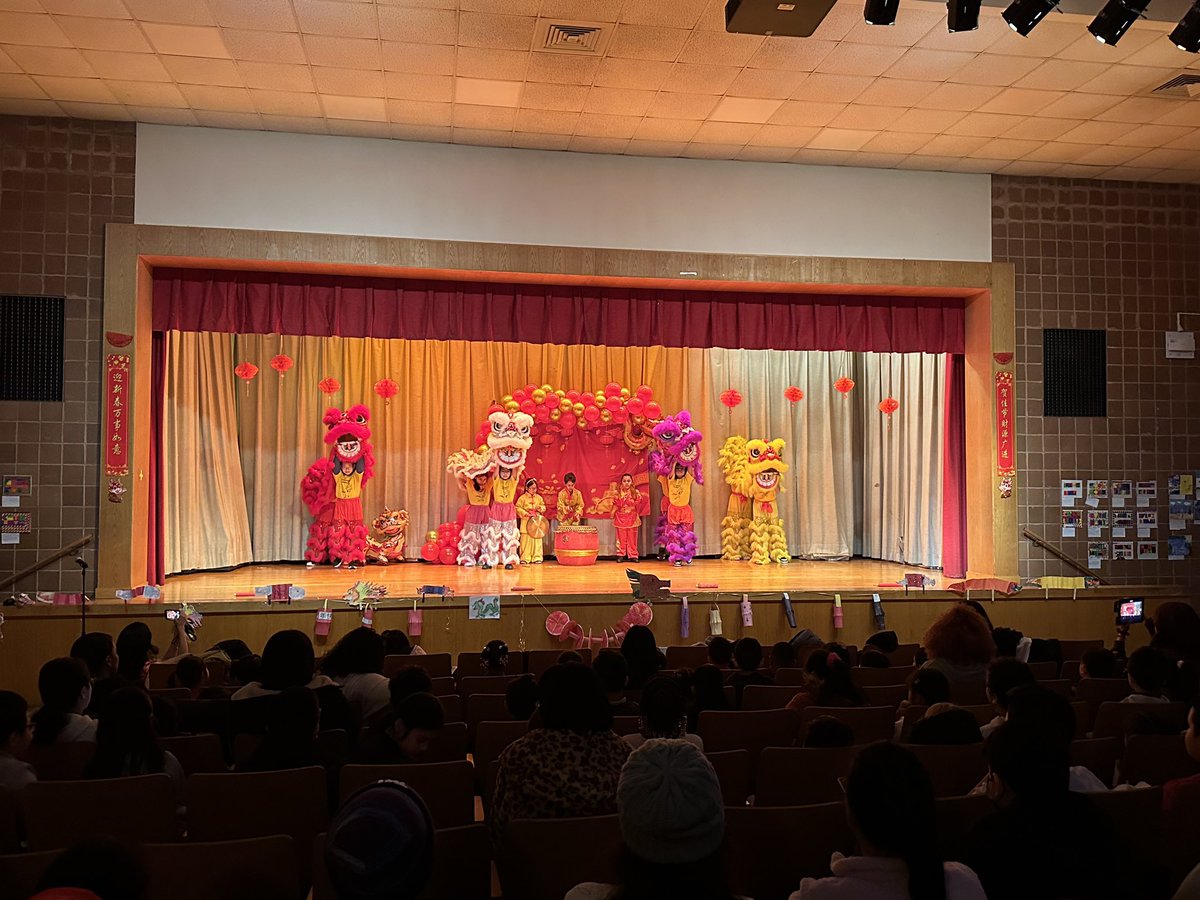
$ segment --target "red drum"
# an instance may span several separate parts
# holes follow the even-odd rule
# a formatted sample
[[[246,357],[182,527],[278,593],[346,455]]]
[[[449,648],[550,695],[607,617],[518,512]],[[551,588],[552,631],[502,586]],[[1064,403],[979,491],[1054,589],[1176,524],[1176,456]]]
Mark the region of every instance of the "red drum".
[[[595,564],[599,550],[598,529],[593,526],[559,526],[555,532],[554,551],[558,564],[572,566],[589,566]]]

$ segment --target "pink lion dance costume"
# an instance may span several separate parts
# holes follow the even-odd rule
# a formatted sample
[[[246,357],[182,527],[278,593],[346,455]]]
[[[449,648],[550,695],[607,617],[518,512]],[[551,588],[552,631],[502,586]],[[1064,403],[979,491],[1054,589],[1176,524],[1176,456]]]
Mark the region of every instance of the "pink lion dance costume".
[[[656,543],[666,548],[670,560],[677,566],[690,564],[696,553],[697,540],[694,528],[694,515],[690,505],[690,495],[693,484],[703,484],[699,450],[703,435],[691,426],[690,412],[684,410],[673,416],[669,416],[653,427],[652,433],[658,448],[650,453],[648,462],[651,472],[657,476],[663,491],[661,511],[656,530]]]
[[[525,413],[494,411],[487,416],[490,428],[487,438],[493,475],[491,500],[488,523],[484,531],[482,556],[484,567],[503,565],[508,570],[519,564],[520,533],[515,503],[528,450],[532,444],[533,417]]]
[[[332,448],[329,455],[314,462],[300,483],[302,498],[314,520],[310,525],[305,559],[314,564],[332,561],[336,567],[345,563],[352,567],[364,564],[368,537],[361,504],[362,489],[373,476],[374,462],[368,425],[370,414],[366,406],[356,405],[343,412],[336,408],[329,408],[322,419],[328,430],[323,440]]]

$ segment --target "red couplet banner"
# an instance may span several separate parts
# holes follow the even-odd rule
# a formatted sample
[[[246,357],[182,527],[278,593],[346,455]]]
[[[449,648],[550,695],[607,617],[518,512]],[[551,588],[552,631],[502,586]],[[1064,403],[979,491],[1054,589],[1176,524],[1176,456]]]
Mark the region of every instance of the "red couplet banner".
[[[1015,389],[1013,373],[1003,371],[996,374],[997,446],[997,463],[999,476],[1015,475],[1015,455],[1012,424],[1015,408]]]
[[[128,410],[130,357],[124,354],[109,354],[106,358],[106,381],[105,394],[106,416],[105,443],[105,475],[110,476],[124,476],[129,474]]]

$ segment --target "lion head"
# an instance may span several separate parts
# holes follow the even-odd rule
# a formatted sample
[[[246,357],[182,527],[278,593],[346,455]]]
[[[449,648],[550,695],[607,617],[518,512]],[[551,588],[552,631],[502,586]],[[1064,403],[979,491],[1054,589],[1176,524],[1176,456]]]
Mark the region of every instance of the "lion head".
[[[372,435],[367,424],[370,418],[370,411],[364,405],[354,405],[343,412],[336,408],[329,408],[322,419],[328,430],[323,440],[333,448],[333,456],[337,462],[356,464],[363,460],[369,449],[367,442]]]

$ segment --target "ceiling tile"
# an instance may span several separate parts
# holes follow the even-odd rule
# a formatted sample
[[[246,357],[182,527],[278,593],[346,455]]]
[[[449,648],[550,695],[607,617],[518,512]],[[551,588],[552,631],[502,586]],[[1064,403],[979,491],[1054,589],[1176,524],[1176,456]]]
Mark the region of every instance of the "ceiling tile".
[[[260,117],[267,130],[303,133],[329,134],[327,122],[324,118],[306,118],[290,116],[280,116],[268,114],[261,114]]]
[[[505,131],[482,129],[475,129],[463,127],[455,127],[452,132],[452,142],[457,144],[498,147],[508,147],[511,143],[511,131]]]
[[[253,90],[249,93],[259,113],[282,116],[306,116],[321,117],[323,114],[319,99],[315,93],[283,91]]]
[[[1086,119],[1091,118],[1119,103],[1121,98],[1114,95],[1078,93],[1072,93],[1064,95],[1038,110],[1040,114],[1063,118],[1075,118]]]
[[[463,12],[459,14],[458,45],[465,46],[526,51],[531,49],[537,19],[529,16],[501,15]]]
[[[375,70],[316,67],[312,67],[312,76],[318,93],[351,96],[380,97],[384,95],[383,73]],[[449,101],[449,97],[427,97],[422,99]],[[446,76],[445,81],[449,82],[450,78]]]
[[[863,149],[872,152],[909,155],[929,142],[931,136],[927,133],[909,133],[890,130],[881,133],[864,145]]]
[[[0,10],[12,12],[42,13],[46,11],[45,7],[37,0],[0,0]]]
[[[755,123],[761,124],[767,122],[778,110],[782,104],[782,100],[747,99],[727,96],[719,101],[709,119],[717,121]]]
[[[454,79],[454,99],[456,103],[510,107],[519,106],[522,86],[521,82],[496,80],[463,78],[459,77]]]
[[[1027,175],[1033,175],[1046,174],[1046,163],[1035,161],[1017,160],[998,170],[1001,174],[1022,176]]]
[[[988,143],[988,138],[970,136],[941,134],[933,137],[924,145],[913,153],[924,156],[937,156],[958,157],[967,156],[977,151]]]
[[[996,96],[980,107],[980,111],[1026,115],[1035,114],[1064,96],[1064,91],[1043,91],[1011,87],[1004,89]]]
[[[1130,55],[1156,40],[1162,40],[1162,35],[1134,28],[1124,35],[1117,46],[1099,43],[1090,33],[1085,32],[1069,45],[1057,54],[1059,58],[1108,63],[1125,62]]]
[[[102,80],[98,79],[71,78],[39,75],[34,78],[40,88],[56,101],[71,101],[117,104],[117,99]]]
[[[1029,74],[1041,63],[1037,58],[1014,56],[1005,56],[989,53],[982,53],[957,71],[954,76],[955,82],[985,85],[1008,86]]]
[[[809,143],[808,148],[813,149],[841,150],[858,150],[879,133],[875,131],[842,129],[826,127],[821,130],[813,140]]]
[[[187,102],[177,86],[171,83],[109,80],[105,83],[120,102],[127,105],[168,108],[173,107],[187,107]]]
[[[580,113],[567,111],[528,109],[523,108],[518,110],[517,119],[515,130],[519,132],[569,134],[573,134]]]
[[[1188,134],[1167,143],[1166,146],[1172,149],[1186,149],[1195,151],[1200,149],[1200,128]]]
[[[1057,140],[1070,143],[1081,143],[1096,146],[1101,146],[1109,143],[1115,138],[1123,135],[1132,130],[1135,126],[1127,123],[1095,121],[1082,123],[1070,130],[1060,135]],[[1113,161],[1112,166],[1119,163]]]
[[[289,0],[255,0],[251,3],[244,0],[207,0],[207,4],[211,10],[219,25],[228,28],[283,32],[297,31],[298,26]]]
[[[1127,146],[1134,146],[1152,148],[1161,146],[1190,134],[1192,129],[1182,126],[1150,125],[1139,125],[1125,134],[1112,139],[1112,143]]]
[[[354,60],[360,68],[382,68],[381,44],[378,40],[329,36],[304,35],[303,40],[309,63],[315,66],[341,67],[345,65],[346,60]]]
[[[559,151],[564,151],[568,149],[571,141],[571,134],[532,133],[514,132],[512,139],[512,146],[520,148]]]
[[[705,119],[715,107],[719,99],[713,95],[660,92],[650,106],[647,112],[648,116],[663,118],[690,119]]]
[[[449,142],[451,137],[451,130],[449,126],[408,125],[391,123],[391,136],[397,139],[404,140],[430,142]]]
[[[0,48],[0,72],[7,72],[18,73],[22,71],[14,60]]]
[[[846,103],[854,101],[872,84],[873,80],[870,76],[837,75],[818,73],[811,73],[792,96],[793,100],[832,102]]]
[[[856,102],[873,105],[908,108],[916,105],[938,86],[933,82],[886,78],[877,78],[856,98]]]
[[[37,75],[49,75],[73,77],[94,77],[95,73],[88,61],[80,51],[72,48],[5,46],[4,51],[25,73]]]
[[[63,109],[58,103],[48,100],[26,99],[6,99],[0,98],[0,113],[12,115],[23,115],[53,117],[64,117],[66,114]]]
[[[792,162],[798,164],[820,166],[854,166],[859,154],[851,151],[841,150],[805,148],[797,152],[793,157]]]
[[[872,106],[855,103],[848,106],[828,124],[832,127],[855,130],[868,130],[878,132],[885,129],[903,114],[903,110],[893,107]]]
[[[388,117],[387,109],[391,103],[403,101],[387,101],[378,97],[361,97],[339,96],[325,94],[319,96],[327,117],[365,121],[386,121]]]
[[[938,134],[943,132],[966,116],[963,112],[953,111],[913,109],[905,112],[893,123],[894,130],[904,132]]]
[[[957,160],[948,167],[947,171],[984,174],[993,172],[1007,162],[1003,160],[981,158],[977,156],[973,158],[964,158]],[[978,152],[986,153],[986,147]]]
[[[58,26],[50,15],[12,12],[0,12],[0,35],[5,44],[51,47],[70,47],[73,43]]]
[[[1097,118],[1103,120],[1132,123],[1143,123],[1158,122],[1162,117],[1179,108],[1191,109],[1195,104],[1195,100],[1175,100],[1146,97],[1138,97],[1125,100],[1098,114]]]
[[[452,115],[455,129],[464,128],[503,131],[511,131],[514,125],[517,111],[513,108],[494,106],[482,106],[462,104],[455,104]]]
[[[641,120],[638,116],[620,116],[583,113],[577,120],[575,133],[579,135],[628,139],[631,138]]]
[[[1019,159],[1041,146],[1043,142],[1028,140],[1020,140],[1003,137],[989,140],[986,151],[990,158],[1014,160]]]
[[[388,100],[386,106],[389,120],[395,123],[418,125],[449,126],[452,120],[452,105],[448,103],[440,103],[405,100]]]
[[[54,20],[75,46],[80,49],[104,50],[148,53],[152,50],[136,22],[124,19],[105,19],[64,16],[57,16]]]
[[[768,37],[748,63],[751,68],[776,69],[790,71],[814,71],[818,65],[837,45],[834,41],[817,40],[813,38],[802,40],[791,38]]]
[[[1024,88],[1054,90],[1075,90],[1108,70],[1106,64],[1071,60],[1050,59],[1044,62],[1031,73],[1015,82],[1015,87]]]
[[[1051,58],[1080,38],[1080,23],[1060,21],[1056,19],[1045,19],[1025,38],[1008,28],[1003,29],[999,38],[988,48],[991,52],[1009,55],[1021,55],[1045,58]]]
[[[191,26],[149,23],[143,23],[142,28],[156,51],[163,54],[219,58],[226,58],[230,55],[221,38],[221,31],[214,27]]]
[[[49,99],[47,93],[40,88],[29,75],[19,74],[0,74],[0,97],[23,99]]]
[[[409,43],[384,41],[381,46],[384,69],[388,71],[436,75],[450,75],[454,73],[456,52],[454,47],[442,45]]]
[[[980,11],[977,30],[967,32],[950,33],[943,26],[930,29],[915,45],[926,49],[981,53],[1010,31],[1000,15],[1001,9],[985,6]]]
[[[531,54],[529,66],[526,76],[526,80],[554,83],[591,85],[600,61],[594,57],[575,57],[564,54],[546,53]]]
[[[978,109],[999,94],[1003,88],[980,85],[945,83],[940,85],[919,103],[922,108],[970,111]]]
[[[627,3],[621,14],[621,22],[626,23],[648,25],[667,25],[691,29],[695,27],[706,5],[709,0],[654,0],[654,2],[641,2]]]
[[[451,9],[406,8],[379,6],[377,10],[380,36],[386,40],[406,42],[453,45],[458,40],[458,13]]]
[[[238,68],[247,86],[258,89],[315,92],[315,86],[311,67],[274,63],[240,62]]]
[[[683,154],[685,158],[708,159],[735,159],[740,152],[743,145],[737,144],[722,144],[693,142],[686,147]]]
[[[123,105],[101,103],[60,101],[59,105],[68,118],[72,118],[96,120],[127,121],[131,119],[129,112]]]
[[[1144,47],[1133,52],[1123,61],[1131,65],[1157,67],[1184,67],[1188,65],[1195,59],[1194,55],[1180,49],[1168,40],[1164,40],[1155,35],[1159,39],[1148,41]],[[1123,38],[1119,47],[1126,42]]]
[[[677,63],[673,68],[662,86],[661,90],[682,93],[701,93],[724,94],[740,70],[729,66],[713,66]]]
[[[979,112],[972,112],[945,130],[949,134],[985,137],[998,137],[1024,120],[1018,116]]]
[[[301,33],[346,37],[375,38],[379,36],[379,22],[374,5],[365,3],[333,2],[329,0],[293,0],[293,6]]]
[[[727,89],[727,94],[737,97],[741,97],[784,100],[791,96],[800,86],[807,76],[807,72],[769,69],[744,68],[737,76]]]
[[[603,22],[617,22],[624,0],[543,0],[541,7],[541,15],[546,18],[551,18],[568,21],[573,20]]]
[[[1175,71],[1171,69],[1120,65],[1111,65],[1105,71],[1079,86],[1078,90],[1089,93],[1112,94],[1127,96],[1153,89],[1175,75]]]
[[[385,81],[384,93],[391,98],[400,99],[423,100],[437,102],[450,102],[453,98],[455,79],[450,76],[387,72],[384,77]],[[320,90],[320,81],[317,86]]]
[[[634,139],[628,143],[625,153],[631,155],[662,157],[682,157],[688,142],[642,140]]]
[[[786,162],[795,154],[796,147],[788,145],[771,146],[748,144],[740,150],[737,156],[739,160],[759,162]]]
[[[143,22],[154,22],[197,25],[214,25],[216,21],[204,3],[198,3],[193,0],[125,0],[125,4],[134,17]],[[93,0],[89,0],[88,14],[94,14],[91,7]]]
[[[256,109],[248,89],[199,85],[180,85],[180,89],[192,107],[198,109],[255,113]]]
[[[1047,142],[1040,147],[1032,151],[1023,158],[1027,160],[1062,163],[1075,162],[1085,149],[1082,145],[1056,142]]]
[[[863,21],[863,13],[862,4],[842,2],[835,4],[814,32],[813,38],[825,41],[840,41]],[[721,18],[724,19],[722,3],[721,8]]]
[[[525,84],[520,105],[527,108],[576,112],[582,111],[590,89],[585,86],[529,82]]]
[[[860,151],[855,155],[859,165],[870,168],[895,168],[900,166],[908,154],[892,153],[881,153]]]
[[[1079,120],[1059,119],[1039,116],[1026,118],[1007,132],[1005,136],[1010,138],[1047,141],[1054,140],[1082,124]]]
[[[126,108],[135,121],[159,124],[182,125],[198,126],[198,121],[190,109],[183,109],[148,107],[126,106]],[[324,120],[305,120],[320,122]]]
[[[484,48],[460,47],[456,49],[457,61],[451,71],[459,76],[508,80],[524,80],[532,55],[526,51],[500,50]],[[452,48],[437,48],[450,50],[451,54],[456,51]],[[443,74],[439,72],[429,74]]]
[[[1157,148],[1148,151],[1131,162],[1135,166],[1160,166],[1164,168],[1172,168],[1195,163],[1195,152],[1191,150],[1177,149]]]
[[[913,48],[906,51],[902,57],[887,70],[889,77],[933,81],[946,81],[953,77],[955,73],[973,60],[975,55],[970,53]]]
[[[778,147],[796,149],[806,146],[822,129],[818,126],[797,126],[765,125],[752,137],[752,144],[764,147]]]
[[[17,0],[0,0],[0,9],[23,10],[33,12],[45,12],[60,15],[85,15],[96,18],[111,19],[132,19],[129,9],[145,9],[138,4],[144,4],[147,0],[129,0],[128,4],[119,0],[87,0],[86,4],[82,4],[77,0]],[[170,4],[163,0],[164,5]],[[139,11],[138,17],[143,18]]]
[[[536,17],[539,13],[541,4],[539,0],[459,0],[458,8],[464,11],[491,13],[503,13],[511,15],[532,16]]]
[[[681,28],[662,28],[625,24],[621,24],[616,27],[609,44],[607,52],[610,57],[673,61],[677,59],[688,39],[689,32]]]
[[[635,90],[592,87],[587,97],[585,111],[592,113],[643,116],[654,98],[656,92],[649,90]]]
[[[784,103],[770,121],[770,124],[790,126],[826,126],[845,109],[845,104],[837,103],[792,100]]]
[[[141,54],[106,51],[84,51],[83,55],[87,60],[96,74],[103,78],[112,78],[141,81],[170,81],[171,77],[158,57],[152,54]]]
[[[1200,127],[1200,104],[1193,101],[1188,101],[1170,111],[1155,121],[1155,124],[1196,126]]]
[[[765,40],[760,36],[702,31],[693,31],[679,57],[679,61],[689,63],[727,65],[741,67],[746,65]]]
[[[586,152],[619,155],[625,152],[629,143],[629,139],[598,136],[575,135],[571,140],[568,149],[575,152]]]
[[[247,30],[222,29],[223,40],[233,57],[240,60],[246,60],[291,63],[304,63],[308,61],[305,49],[298,34]]]
[[[594,83],[599,86],[620,88],[658,90],[669,75],[674,64],[664,61],[604,57],[595,75]]]
[[[901,47],[885,47],[862,44],[840,43],[818,63],[816,72],[838,75],[856,75],[879,76],[902,57],[906,51]]]
[[[328,127],[331,134],[384,139],[390,139],[392,135],[392,127],[390,123],[377,120],[340,119],[340,118],[328,120]]]
[[[257,130],[262,128],[262,119],[257,113],[233,112],[197,109],[194,114],[199,124],[206,127],[246,130]]]
[[[256,71],[263,64],[241,63],[241,69],[231,60],[210,59],[194,57],[162,56],[162,63],[176,82],[190,84],[216,86],[241,87],[246,83],[246,73]],[[306,67],[293,67],[273,66],[272,69],[289,69],[301,71],[311,87],[311,81]],[[272,83],[258,86],[275,87],[280,86]]]
[[[874,46],[890,46],[906,48],[911,47],[935,27],[942,29],[945,18],[945,12],[906,7],[897,17],[893,25],[884,27],[871,25],[864,21],[860,15],[856,24],[846,32],[842,40],[848,42]]]
[[[647,117],[641,121],[634,134],[635,139],[640,140],[671,142],[689,142],[698,129],[700,123],[696,120],[657,118]]]
[[[722,144],[744,144],[750,141],[759,130],[761,126],[757,124],[736,123],[707,121],[702,123],[693,138],[693,142],[698,142]]]

